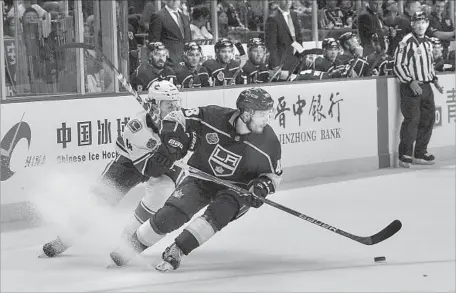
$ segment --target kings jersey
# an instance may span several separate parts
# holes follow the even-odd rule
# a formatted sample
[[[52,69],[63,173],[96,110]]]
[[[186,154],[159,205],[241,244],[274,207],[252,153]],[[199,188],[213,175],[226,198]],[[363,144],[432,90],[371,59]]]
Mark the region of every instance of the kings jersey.
[[[282,177],[282,170],[280,161],[281,157],[281,145],[271,126],[267,125],[262,134],[257,134],[251,133],[243,135],[237,134],[235,126],[240,114],[238,110],[214,106],[208,106],[191,109],[182,110],[186,125],[187,132],[195,131],[199,138],[196,149],[188,161],[188,164],[205,172],[226,180],[228,180],[245,188],[250,181],[262,175],[270,177],[277,189]],[[168,123],[166,116],[163,123]]]

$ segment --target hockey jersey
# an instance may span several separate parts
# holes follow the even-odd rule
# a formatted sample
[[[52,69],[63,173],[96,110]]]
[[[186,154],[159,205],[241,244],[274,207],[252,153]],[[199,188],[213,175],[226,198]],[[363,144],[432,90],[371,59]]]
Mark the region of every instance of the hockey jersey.
[[[344,75],[342,76],[348,77],[346,76],[350,77],[354,74],[359,77],[372,76],[372,71],[367,61],[367,60],[362,57],[356,57],[348,52],[345,52],[344,54],[339,57],[342,62],[342,63],[346,65],[346,71]]]
[[[188,164],[205,172],[232,182],[242,187],[246,187],[250,181],[262,175],[267,176],[273,181],[276,191],[282,177],[282,170],[280,161],[281,157],[281,145],[276,135],[273,130],[269,125],[265,127],[263,134],[257,134],[251,133],[243,135],[237,134],[235,126],[238,118],[239,120],[239,111],[234,109],[226,108],[215,106],[208,106],[191,109],[182,110],[182,113],[185,118],[186,128],[188,132],[195,132],[199,138],[198,145],[193,154],[188,161]],[[164,118],[163,123],[175,123]],[[172,125],[167,127],[169,130],[174,128]]]
[[[241,75],[240,75],[242,80],[236,83],[251,84],[264,83],[268,82],[269,78],[269,72],[265,64],[255,65],[249,59],[242,68]]]
[[[172,68],[165,65],[163,69],[156,68],[147,62],[142,62],[138,67],[133,73],[130,78],[130,82],[133,88],[137,91],[147,91],[151,83],[158,80],[167,80],[172,81],[177,86],[176,74]]]
[[[185,64],[186,63],[182,62],[177,65],[174,68],[176,75],[178,84],[180,84],[182,88],[193,88],[208,87],[210,86],[209,79],[209,75],[206,68],[202,66],[198,66],[198,68],[194,71],[190,70]]]
[[[206,68],[209,75],[212,81],[214,86],[222,86],[230,84],[236,71],[239,69],[240,64],[238,61],[232,60],[229,64],[224,64],[215,59],[211,59],[205,61],[202,66]],[[235,82],[238,83],[238,81]]]
[[[336,58],[334,62],[332,62],[328,59],[324,57],[320,56],[316,58],[315,63],[315,68],[314,66],[315,71],[319,72],[332,73],[329,77],[329,75],[326,77],[336,78],[340,78],[345,70],[344,71],[345,66],[340,59]]]

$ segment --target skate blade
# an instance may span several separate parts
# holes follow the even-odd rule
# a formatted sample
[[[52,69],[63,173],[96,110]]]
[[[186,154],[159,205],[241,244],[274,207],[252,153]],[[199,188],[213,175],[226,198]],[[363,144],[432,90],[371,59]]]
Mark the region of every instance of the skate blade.
[[[433,165],[436,163],[433,161],[428,161],[421,159],[414,159],[413,162],[413,164],[418,165]]]
[[[118,269],[122,267],[123,266],[119,266],[113,262],[112,262],[106,266],[106,269]]]
[[[399,161],[399,166],[403,168],[410,168],[410,166],[411,164],[407,162],[405,162]]]
[[[156,270],[161,272],[165,272],[174,270],[174,267],[170,264],[167,262],[163,261],[156,266],[155,267]]]
[[[38,256],[38,258],[46,258],[46,259],[51,257],[47,256],[44,252],[41,252]]]

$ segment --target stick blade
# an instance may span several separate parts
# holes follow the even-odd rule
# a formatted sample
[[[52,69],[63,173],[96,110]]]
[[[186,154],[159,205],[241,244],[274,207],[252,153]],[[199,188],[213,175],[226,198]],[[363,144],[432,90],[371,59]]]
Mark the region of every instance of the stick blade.
[[[395,220],[382,230],[374,235],[368,238],[370,238],[370,239],[369,243],[364,243],[368,245],[373,245],[381,242],[389,238],[398,232],[402,227],[402,223],[398,220]]]

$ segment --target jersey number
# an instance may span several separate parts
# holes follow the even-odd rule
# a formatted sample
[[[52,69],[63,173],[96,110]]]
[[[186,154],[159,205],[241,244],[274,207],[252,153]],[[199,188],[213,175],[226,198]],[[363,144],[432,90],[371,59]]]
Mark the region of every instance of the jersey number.
[[[184,111],[185,116],[189,117],[190,116],[198,116],[200,111],[200,109],[198,108],[191,108],[193,109],[188,109]]]
[[[128,139],[125,141],[125,143],[127,148],[131,151],[133,150],[132,146]]]
[[[142,129],[142,124],[139,120],[135,119],[133,119],[128,122],[127,126],[133,134],[134,133],[135,133]]]

